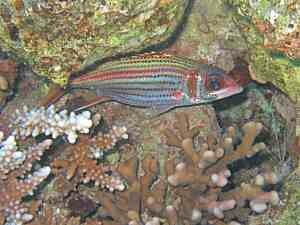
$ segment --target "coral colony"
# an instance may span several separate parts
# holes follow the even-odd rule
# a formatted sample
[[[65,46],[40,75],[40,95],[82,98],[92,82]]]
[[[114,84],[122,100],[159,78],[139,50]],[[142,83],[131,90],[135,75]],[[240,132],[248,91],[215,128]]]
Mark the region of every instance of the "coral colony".
[[[105,151],[113,149],[113,148],[119,140],[124,139],[128,139],[128,136],[126,127],[122,126],[122,127],[113,126],[111,130],[106,134],[105,133],[101,133],[94,137],[91,141],[90,151],[92,152],[92,157],[96,159],[99,159],[103,153]]]
[[[53,105],[48,108],[41,107],[30,110],[24,107],[22,111],[17,111],[11,126],[13,130],[11,135],[6,138],[4,134],[0,133],[1,140],[0,151],[0,179],[1,183],[0,196],[0,224],[10,225],[37,224],[56,224],[53,212],[47,214],[51,219],[28,210],[28,206],[23,201],[24,196],[33,195],[33,191],[48,177],[52,169],[56,170],[55,175],[61,174],[61,181],[73,180],[85,184],[91,182],[102,189],[91,189],[87,186],[88,191],[103,208],[109,216],[109,220],[102,218],[90,223],[86,220],[84,224],[118,225],[122,224],[139,225],[159,225],[163,221],[167,221],[169,225],[188,224],[223,225],[239,225],[246,224],[251,213],[262,213],[267,210],[268,205],[278,205],[279,197],[277,191],[264,191],[263,186],[279,183],[279,178],[273,171],[263,171],[251,180],[240,182],[235,182],[232,188],[225,191],[224,187],[228,185],[232,176],[236,171],[227,166],[238,160],[250,158],[262,151],[266,147],[264,143],[254,143],[255,139],[262,129],[262,123],[248,122],[243,127],[243,136],[238,143],[236,128],[230,126],[222,137],[212,136],[194,146],[194,141],[199,132],[199,127],[191,128],[188,116],[183,113],[176,113],[177,122],[174,129],[167,128],[162,131],[166,139],[167,146],[180,149],[180,158],[169,157],[164,166],[164,174],[160,174],[159,158],[155,156],[148,155],[141,159],[135,156],[114,166],[107,164],[97,164],[104,152],[110,152],[120,140],[128,139],[127,128],[114,126],[106,133],[101,132],[93,137],[78,134],[87,134],[93,125],[91,113],[85,111],[76,115],[67,111],[57,112]],[[43,134],[54,139],[60,136],[66,136],[69,143],[65,149],[68,158],[55,158],[50,166],[37,166],[36,162],[40,161],[43,153],[53,147],[53,139],[47,138],[39,142],[29,137],[34,137]],[[75,220],[80,224],[80,220],[70,216],[69,222]],[[43,207],[39,210],[51,210]]]
[[[0,0],[0,108],[1,112],[0,123],[0,225],[242,225],[267,224],[294,225],[299,216],[299,167],[286,178],[284,170],[292,170],[300,151],[300,141],[290,148],[290,143],[295,136],[300,140],[299,133],[300,110],[294,112],[295,106],[300,108],[300,9],[299,1],[235,0],[210,1],[170,0],[121,1],[115,0],[60,1]],[[121,103],[137,106],[142,102],[140,94],[152,102],[164,105],[162,99],[168,98],[172,103],[187,95],[182,95],[181,88],[193,97],[200,94],[206,99],[214,101],[217,95],[206,95],[212,91],[219,91],[232,78],[244,87],[253,80],[265,85],[256,84],[247,86],[248,91],[227,101],[217,103],[214,111],[206,104],[202,110],[196,106],[175,108],[155,118],[144,119],[144,111],[127,106],[120,110],[118,104],[112,103],[94,108],[108,117],[86,111],[77,113],[50,107],[19,108],[24,96],[29,104],[48,89],[48,85],[9,57],[13,57],[29,65],[35,74],[43,76],[61,86],[81,86],[79,96],[71,92],[62,102],[70,100],[72,108],[95,99],[83,85],[86,81],[88,89],[93,91],[92,83],[98,86],[103,74],[111,78],[113,74],[122,74],[120,81],[112,80],[112,86],[104,80],[103,87]],[[130,61],[122,60],[101,65],[102,61],[166,46],[164,55],[150,54],[139,60],[135,55]],[[175,73],[184,70],[184,78],[191,65],[184,57],[196,59],[195,71],[183,86]],[[224,69],[230,78],[221,79],[220,71],[207,67],[206,62]],[[98,66],[91,76],[71,79],[71,74],[80,74]],[[198,62],[204,63],[205,81],[198,79]],[[153,70],[145,88],[145,72],[157,66],[159,70]],[[58,89],[50,87],[49,95],[44,102],[51,101]],[[1,122],[13,109],[18,108],[7,124]],[[179,61],[164,57],[174,53],[183,56]],[[238,93],[226,85],[226,96]],[[163,95],[167,88],[173,95]],[[205,88],[196,88],[198,83],[204,84]],[[266,144],[259,140],[270,137]],[[278,153],[280,163],[274,159]],[[178,86],[181,91],[172,93]],[[199,124],[205,124],[202,131]],[[29,87],[37,87],[33,92]],[[156,86],[163,83],[164,88]],[[219,120],[214,116],[219,113]]]
[[[1,181],[0,200],[0,212],[2,224],[5,219],[5,225],[20,225],[31,220],[33,216],[27,213],[27,209],[22,204],[21,200],[24,196],[33,194],[33,190],[37,188],[40,183],[47,178],[51,171],[51,168],[47,166],[38,169],[32,173],[30,173],[33,163],[39,160],[45,151],[51,148],[52,143],[52,139],[45,139],[44,141],[32,145],[24,149],[22,145],[22,140],[30,136],[35,137],[40,134],[50,135],[53,139],[59,136],[66,135],[67,139],[70,143],[75,143],[79,133],[88,133],[89,129],[92,125],[91,115],[87,110],[77,115],[71,112],[69,116],[67,110],[57,113],[53,105],[46,109],[43,107],[34,109],[29,111],[25,106],[22,111],[17,111],[11,126],[15,128],[10,136],[5,139],[2,131],[0,134],[1,139],[0,150],[0,177]]]
[[[112,167],[108,165],[98,164],[96,160],[102,151],[107,151],[113,148],[114,144],[120,137],[106,135],[100,134],[99,136],[91,139],[86,138],[88,137],[83,137],[80,142],[75,145],[68,146],[66,150],[69,153],[67,159],[55,159],[53,163],[52,162],[54,168],[61,168],[66,170],[66,178],[70,180],[75,177],[75,175],[79,176],[79,180],[84,183],[94,182],[95,186],[99,186],[108,190],[111,192],[116,191],[123,191],[125,188],[123,181],[116,171]],[[121,130],[124,128],[120,128]]]
[[[181,154],[179,158],[171,158],[165,162],[164,168],[165,174],[160,174],[159,157],[148,155],[141,160],[133,157],[124,162],[119,164],[117,171],[126,179],[128,187],[125,191],[112,193],[103,191],[96,191],[92,188],[88,188],[89,195],[94,196],[94,200],[102,206],[112,220],[102,220],[103,224],[112,225],[122,224],[139,225],[143,224],[150,225],[168,224],[169,225],[190,224],[221,225],[239,225],[246,224],[250,215],[254,213],[262,213],[266,211],[269,205],[278,205],[279,197],[276,191],[264,191],[263,187],[269,184],[278,183],[278,175],[268,171],[263,172],[251,180],[235,184],[230,190],[222,189],[227,185],[232,174],[237,172],[226,167],[231,163],[241,159],[250,158],[262,151],[266,146],[262,143],[254,144],[254,140],[263,127],[261,123],[249,122],[243,126],[244,134],[240,144],[236,145],[237,137],[235,128],[230,127],[221,139],[209,138],[202,143],[194,147],[193,143],[199,132],[198,128],[190,128],[186,114],[178,114],[177,128],[163,131],[167,139],[167,145],[178,148]]]
[[[279,204],[279,197],[277,191],[265,192],[262,190],[262,186],[278,182],[278,177],[274,174],[267,173],[260,175],[256,178],[256,182],[248,183],[241,183],[240,186],[227,192],[223,192],[222,189],[228,183],[228,179],[232,173],[227,167],[230,163],[243,158],[250,158],[266,147],[263,143],[252,144],[256,137],[260,132],[262,128],[262,124],[253,122],[246,123],[243,128],[244,135],[239,145],[235,148],[234,143],[236,140],[236,130],[232,127],[228,128],[227,132],[219,142],[215,142],[215,140],[209,140],[197,149],[193,148],[193,138],[197,135],[197,130],[189,129],[188,121],[186,116],[181,116],[178,118],[180,126],[179,135],[170,130],[165,131],[168,145],[179,147],[183,150],[184,158],[182,162],[175,163],[176,165],[174,170],[167,178],[170,185],[173,186],[181,198],[182,203],[179,207],[178,215],[185,211],[189,217],[191,224],[196,224],[203,220],[203,214],[212,221],[210,224],[227,224],[222,221],[226,216],[226,212],[233,214],[245,206],[246,201],[250,201],[249,205],[252,211],[259,213],[265,212],[268,204],[275,205]],[[228,224],[241,224],[236,221],[228,221]],[[188,214],[188,210],[187,205],[190,209]],[[185,189],[188,185],[188,190]]]
[[[43,132],[46,135],[50,135],[54,139],[60,136],[66,135],[69,143],[73,144],[75,143],[79,133],[83,133],[85,134],[89,132],[89,129],[92,125],[91,114],[89,111],[85,111],[77,115],[72,111],[68,116],[68,111],[64,110],[58,113],[56,111],[53,105],[47,108],[43,107],[33,109],[29,111],[27,107],[23,107],[23,111],[16,111],[16,114],[12,124],[15,128],[14,134],[24,139],[29,136],[35,137]]]

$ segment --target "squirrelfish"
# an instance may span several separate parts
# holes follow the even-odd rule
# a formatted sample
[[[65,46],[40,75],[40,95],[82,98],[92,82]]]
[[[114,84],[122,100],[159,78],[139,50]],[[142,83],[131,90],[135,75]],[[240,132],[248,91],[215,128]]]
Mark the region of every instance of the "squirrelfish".
[[[240,93],[243,89],[223,70],[219,68],[185,58],[166,54],[146,54],[137,56],[130,57],[102,64],[94,71],[83,75],[70,81],[69,87],[72,89],[83,88],[96,93],[99,97],[99,102],[104,101],[114,101],[133,106],[151,108],[158,110],[161,113],[175,107],[192,105],[212,102],[221,99]]]

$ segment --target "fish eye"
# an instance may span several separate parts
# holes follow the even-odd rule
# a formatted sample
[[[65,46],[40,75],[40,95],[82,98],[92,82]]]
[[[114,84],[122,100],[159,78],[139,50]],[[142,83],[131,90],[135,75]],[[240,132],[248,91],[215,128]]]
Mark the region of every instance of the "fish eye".
[[[208,88],[212,91],[216,91],[220,89],[221,87],[221,83],[219,79],[217,78],[219,77],[214,76],[210,78],[209,82],[209,86]]]

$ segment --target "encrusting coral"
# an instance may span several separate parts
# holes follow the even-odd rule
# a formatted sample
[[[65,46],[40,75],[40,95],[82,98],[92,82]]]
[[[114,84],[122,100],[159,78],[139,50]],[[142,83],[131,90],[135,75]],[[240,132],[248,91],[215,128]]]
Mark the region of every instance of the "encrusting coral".
[[[0,60],[0,107],[3,107],[5,104],[9,96],[10,96],[13,94],[13,90],[15,85],[15,83],[17,76],[17,66],[15,62],[9,59],[4,59],[6,60]]]
[[[56,0],[48,1],[43,0],[39,1],[23,0],[12,1],[6,0],[0,0],[0,47],[14,53],[17,57],[21,57],[29,63],[37,74],[44,76],[62,85],[66,83],[71,73],[102,59],[130,52],[138,52],[148,47],[168,40],[182,20],[189,1],[185,0],[159,1],[147,0],[143,1],[129,0],[124,1],[108,0],[65,1]]]

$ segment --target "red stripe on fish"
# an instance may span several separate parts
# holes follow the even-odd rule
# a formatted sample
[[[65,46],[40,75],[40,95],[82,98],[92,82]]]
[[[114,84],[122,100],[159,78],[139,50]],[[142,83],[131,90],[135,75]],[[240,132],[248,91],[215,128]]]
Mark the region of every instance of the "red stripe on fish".
[[[162,73],[174,73],[179,75],[177,76],[184,75],[187,79],[189,75],[189,73],[188,73],[182,69],[172,68],[160,68],[158,69],[153,69],[133,70],[122,71],[102,72],[98,72],[94,74],[92,74],[86,75],[75,79],[70,83],[73,84],[79,84],[83,82],[86,82],[95,80],[100,81],[116,79],[133,78],[146,77],[157,76],[161,74]]]

